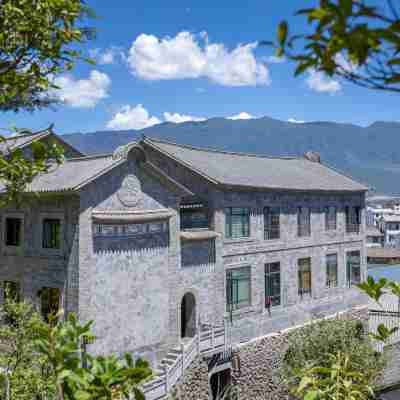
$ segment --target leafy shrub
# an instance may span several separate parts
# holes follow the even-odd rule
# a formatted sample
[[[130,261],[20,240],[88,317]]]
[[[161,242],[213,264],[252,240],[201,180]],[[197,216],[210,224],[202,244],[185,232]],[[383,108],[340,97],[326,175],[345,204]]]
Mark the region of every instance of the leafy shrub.
[[[368,335],[364,333],[362,322],[353,321],[335,320],[326,320],[310,324],[292,333],[289,337],[289,342],[288,349],[285,354],[281,371],[284,379],[291,389],[298,387],[299,383],[304,376],[304,370],[315,368],[332,369],[335,357],[341,354],[346,360],[346,368],[356,375],[360,372],[368,383],[373,384],[382,372],[385,365],[385,361],[382,355],[375,350]]]

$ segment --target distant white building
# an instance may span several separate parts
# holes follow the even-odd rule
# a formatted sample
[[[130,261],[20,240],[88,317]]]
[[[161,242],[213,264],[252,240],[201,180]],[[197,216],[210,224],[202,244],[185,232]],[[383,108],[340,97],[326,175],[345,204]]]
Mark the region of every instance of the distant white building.
[[[366,219],[367,225],[372,225],[379,226],[381,221],[383,217],[398,216],[400,216],[400,210],[398,207],[390,208],[379,207],[379,206],[375,207],[367,206],[366,211]]]
[[[400,243],[400,215],[393,214],[391,215],[383,215],[380,219],[378,225],[381,231],[384,235],[384,244],[390,246],[394,246]]]
[[[368,225],[366,229],[366,246],[369,248],[379,248],[383,247],[384,243],[384,234],[375,226]]]

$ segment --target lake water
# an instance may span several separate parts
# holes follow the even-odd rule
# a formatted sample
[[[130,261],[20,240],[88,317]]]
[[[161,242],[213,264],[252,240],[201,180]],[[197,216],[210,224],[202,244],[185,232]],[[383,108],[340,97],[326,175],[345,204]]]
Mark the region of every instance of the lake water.
[[[376,280],[382,278],[384,278],[400,282],[400,264],[392,265],[388,265],[382,266],[384,265],[369,264],[368,267],[368,275],[373,277]]]

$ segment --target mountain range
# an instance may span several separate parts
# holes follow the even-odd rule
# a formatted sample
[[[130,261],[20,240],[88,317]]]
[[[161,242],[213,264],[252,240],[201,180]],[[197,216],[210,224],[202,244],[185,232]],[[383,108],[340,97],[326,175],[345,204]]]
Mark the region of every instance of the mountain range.
[[[400,122],[376,122],[369,126],[363,127],[351,124],[331,122],[322,122],[292,123],[265,117],[256,119],[240,120],[232,120],[224,118],[212,118],[202,122],[164,123],[140,130],[106,131],[67,134],[63,136],[65,140],[86,154],[102,154],[112,152],[119,146],[138,139],[143,135],[189,145],[212,148],[229,151],[247,152],[266,155],[301,155],[310,150],[320,153],[323,162],[345,173],[370,186],[375,193],[395,194],[400,193]]]

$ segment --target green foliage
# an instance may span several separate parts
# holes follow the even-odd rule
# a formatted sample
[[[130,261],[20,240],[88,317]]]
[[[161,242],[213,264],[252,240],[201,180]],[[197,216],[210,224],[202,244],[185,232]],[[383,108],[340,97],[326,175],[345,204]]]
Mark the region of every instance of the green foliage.
[[[76,60],[81,57],[81,53],[76,49],[76,44],[82,43],[93,36],[94,31],[82,25],[82,21],[87,17],[94,16],[82,0],[1,0],[0,5],[0,110],[7,110],[18,111],[22,109],[31,111],[37,108],[46,107],[55,100],[48,95],[49,89],[56,88],[53,81],[54,76],[72,68]]]
[[[389,293],[399,298],[400,300],[400,286],[399,282],[389,281],[382,277],[379,281],[375,281],[373,277],[368,277],[367,281],[357,285],[360,290],[362,291],[379,304],[381,298],[385,293]],[[393,334],[399,330],[399,327],[387,328],[383,323],[379,324],[375,333],[370,333],[370,336],[374,339],[383,342],[387,342]]]
[[[324,367],[309,365],[302,369],[297,370],[297,377],[300,383],[293,390],[293,394],[299,398],[306,400],[363,400],[372,399],[374,395],[374,390],[370,383],[370,377],[366,374],[354,369],[354,364],[349,356],[340,352],[334,355],[328,355],[328,367]]]
[[[7,382],[5,378],[8,377],[10,386],[10,398],[20,400],[43,399],[49,399],[54,398],[55,392],[55,388],[47,362],[46,357],[37,353],[35,346],[35,341],[38,337],[38,332],[37,327],[43,324],[40,317],[35,311],[31,305],[25,302],[17,303],[7,301],[1,308],[1,315],[4,323],[0,326],[0,366],[2,369],[3,387],[6,387]]]
[[[48,172],[51,169],[62,163],[64,159],[64,155],[63,149],[55,144],[47,145],[40,142],[33,142],[32,147],[33,153],[31,158],[24,157],[23,149],[9,150],[2,153],[0,150],[0,180],[5,187],[6,191],[5,196],[0,199],[0,207],[7,203],[13,201],[19,202],[24,191],[37,175]],[[7,143],[4,137],[0,136],[0,144]]]
[[[328,387],[333,371],[345,364],[344,376],[340,379],[347,379],[354,373],[353,383],[360,382],[358,375],[363,375],[363,384],[372,385],[383,369],[385,362],[381,355],[375,351],[367,335],[364,334],[362,323],[354,321],[327,320],[308,325],[292,334],[289,339],[289,345],[283,361],[282,374],[284,379],[294,393],[299,390],[299,384],[304,377],[313,388],[319,385]],[[329,399],[335,397],[315,397],[319,399]]]
[[[10,386],[9,398],[13,400],[26,400],[30,399],[47,400],[119,400],[133,395],[136,400],[143,400],[143,394],[137,386],[152,374],[147,362],[140,359],[134,361],[128,353],[121,360],[114,355],[108,356],[92,356],[85,349],[84,343],[93,342],[95,338],[90,330],[92,322],[81,324],[77,319],[74,314],[70,314],[66,320],[62,320],[60,315],[52,317],[49,324],[45,323],[29,304],[23,303],[6,302],[2,309],[2,313],[10,323],[0,327],[0,368],[2,369],[3,387],[9,382]]]
[[[392,0],[383,0],[370,5],[365,0],[319,0],[319,6],[306,9],[298,10],[296,14],[307,18],[310,33],[288,36],[288,24],[284,20],[278,27],[277,35],[276,52],[278,56],[285,56],[297,64],[295,74],[299,75],[310,69],[321,71],[330,76],[336,75],[364,87],[375,89],[400,92],[400,12]],[[272,42],[263,42],[269,46]]]

